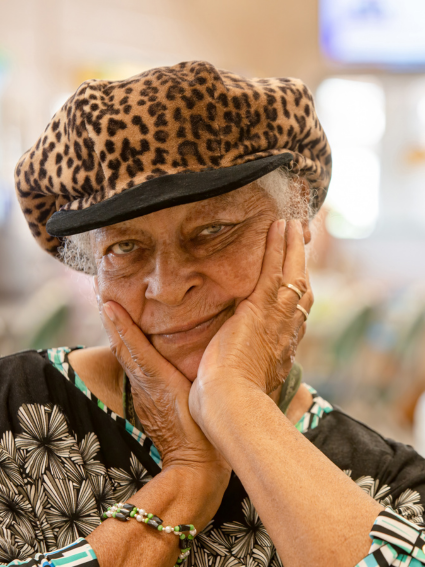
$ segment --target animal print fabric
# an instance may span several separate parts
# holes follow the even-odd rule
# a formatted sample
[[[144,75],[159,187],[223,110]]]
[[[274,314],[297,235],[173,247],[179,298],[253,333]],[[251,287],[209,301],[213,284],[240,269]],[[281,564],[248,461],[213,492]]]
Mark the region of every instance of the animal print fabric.
[[[84,82],[55,115],[37,142],[20,159],[15,171],[17,196],[33,236],[44,249],[56,256],[60,241],[46,232],[46,223],[57,210],[78,210],[85,209],[154,178],[168,174],[203,171],[229,167],[265,157],[289,152],[294,156],[289,167],[294,174],[305,177],[313,190],[313,208],[318,209],[325,198],[331,175],[331,156],[329,144],[317,117],[311,92],[300,80],[291,78],[246,79],[230,72],[218,70],[208,62],[194,61],[171,66],[152,69],[123,81],[91,80]]]

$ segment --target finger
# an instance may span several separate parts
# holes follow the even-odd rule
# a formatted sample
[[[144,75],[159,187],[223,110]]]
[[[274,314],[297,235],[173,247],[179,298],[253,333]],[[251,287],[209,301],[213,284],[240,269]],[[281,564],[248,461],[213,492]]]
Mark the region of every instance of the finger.
[[[302,299],[297,301],[297,305],[298,305],[304,308],[308,314],[310,314],[314,301],[314,296],[311,287],[309,278],[308,271],[306,271],[306,280],[307,290],[303,296]],[[296,308],[294,316],[296,328],[300,328],[306,322],[306,318],[300,309]]]
[[[306,334],[307,325],[306,321],[304,321],[301,326],[298,332],[298,346]]]
[[[283,220],[278,220],[271,225],[267,236],[266,245],[260,276],[255,290],[252,296],[253,300],[258,299],[262,301],[270,298],[275,299],[282,282],[282,268],[284,257],[285,229],[286,222]]]
[[[158,378],[162,378],[166,379],[179,373],[153,346],[141,330],[134,322],[125,309],[117,303],[112,301],[109,301],[103,305],[103,310],[107,317],[111,322],[122,343],[117,345],[120,357],[125,366],[131,370],[141,369],[146,377]]]
[[[283,283],[291,284],[300,290],[302,294],[306,293],[308,288],[306,273],[305,247],[302,224],[298,221],[290,220],[287,225],[286,252],[282,273]],[[294,308],[300,299],[295,291],[290,289],[283,285],[280,293],[285,297],[291,298]]]

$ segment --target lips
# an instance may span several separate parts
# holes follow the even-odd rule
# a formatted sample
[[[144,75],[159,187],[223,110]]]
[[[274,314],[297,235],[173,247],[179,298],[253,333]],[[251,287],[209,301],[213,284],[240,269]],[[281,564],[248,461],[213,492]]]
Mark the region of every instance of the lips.
[[[168,328],[168,329],[161,332],[157,332],[152,334],[158,335],[162,335],[166,336],[183,332],[186,332],[196,328],[212,320],[218,316],[222,311],[212,316],[208,316],[196,321],[197,322],[191,322],[184,325],[180,325]]]
[[[157,332],[150,335],[152,340],[158,339],[161,341],[169,343],[182,343],[194,340],[201,339],[212,331],[216,332],[228,317],[232,307],[229,306],[212,316],[206,317],[182,325],[182,324],[171,327],[161,332]]]

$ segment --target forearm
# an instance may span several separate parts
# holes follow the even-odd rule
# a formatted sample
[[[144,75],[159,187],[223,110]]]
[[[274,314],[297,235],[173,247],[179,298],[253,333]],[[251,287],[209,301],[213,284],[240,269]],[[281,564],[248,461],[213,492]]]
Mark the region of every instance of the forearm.
[[[157,515],[164,520],[164,525],[177,525],[183,523],[193,523],[199,532],[212,519],[219,505],[228,481],[225,475],[212,477],[188,466],[188,467],[169,467],[149,482],[130,499],[131,503]],[[134,520],[123,523],[112,518],[107,520],[86,538],[93,548],[101,567],[168,567],[175,565],[179,552],[178,538],[172,534],[163,533]]]
[[[338,567],[352,567],[368,553],[371,542],[368,535],[374,522],[382,507],[369,497],[300,433],[296,430],[270,398],[255,388],[234,386],[230,378],[225,392],[215,390],[214,394],[203,396],[201,424],[204,431],[212,442],[227,460],[241,480],[277,548],[285,567],[305,565],[332,565]]]

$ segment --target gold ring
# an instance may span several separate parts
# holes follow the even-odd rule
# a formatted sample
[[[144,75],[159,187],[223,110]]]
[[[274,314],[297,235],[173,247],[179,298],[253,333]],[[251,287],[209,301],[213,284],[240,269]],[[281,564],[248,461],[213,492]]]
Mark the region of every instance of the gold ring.
[[[303,295],[303,294],[297,287],[292,284],[288,283],[283,283],[283,287],[284,286],[296,292],[300,299],[302,299]]]
[[[303,313],[304,317],[306,322],[309,316],[308,312],[304,309],[301,305],[297,304],[296,308]]]

